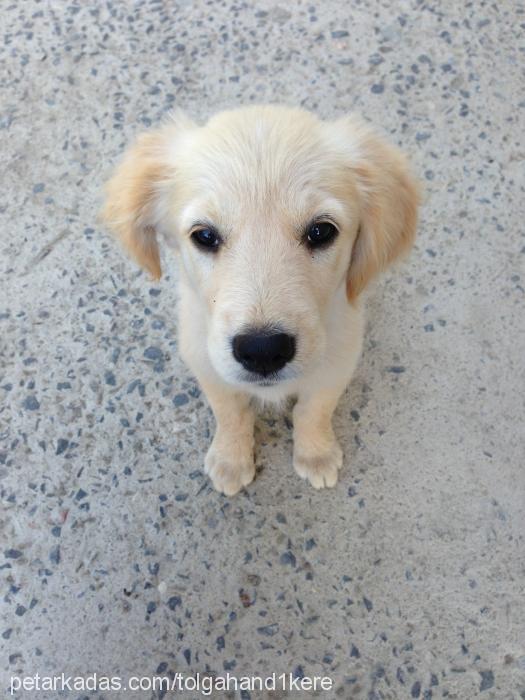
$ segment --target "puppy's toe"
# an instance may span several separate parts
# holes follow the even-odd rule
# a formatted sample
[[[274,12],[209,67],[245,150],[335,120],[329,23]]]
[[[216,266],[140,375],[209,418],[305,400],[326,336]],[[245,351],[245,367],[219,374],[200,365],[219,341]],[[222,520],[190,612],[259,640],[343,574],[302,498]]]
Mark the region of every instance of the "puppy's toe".
[[[304,452],[295,451],[294,456],[294,466],[295,470],[300,477],[308,480],[314,488],[318,489],[335,486],[338,478],[338,472],[342,465],[342,449],[336,444],[327,452],[322,454],[310,455]]]
[[[216,450],[212,446],[206,455],[205,464],[205,471],[210,477],[216,490],[228,496],[232,496],[239,492],[241,489],[251,483],[255,475],[255,465],[252,457],[246,457],[243,459],[236,459],[223,454]]]

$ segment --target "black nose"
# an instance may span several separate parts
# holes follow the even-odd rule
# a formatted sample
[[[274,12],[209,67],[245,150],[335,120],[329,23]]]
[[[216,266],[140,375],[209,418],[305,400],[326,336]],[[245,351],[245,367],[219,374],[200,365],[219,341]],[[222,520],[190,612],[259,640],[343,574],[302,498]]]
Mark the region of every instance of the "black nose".
[[[236,360],[247,370],[264,376],[276,372],[286,365],[295,356],[295,338],[285,333],[256,331],[237,335],[233,338],[233,353]]]

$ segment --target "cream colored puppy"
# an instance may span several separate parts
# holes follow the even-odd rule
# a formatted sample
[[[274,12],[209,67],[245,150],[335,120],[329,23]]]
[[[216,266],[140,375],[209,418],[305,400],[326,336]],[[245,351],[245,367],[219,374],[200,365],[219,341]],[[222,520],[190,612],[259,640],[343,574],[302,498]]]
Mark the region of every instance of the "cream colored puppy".
[[[231,496],[254,479],[254,400],[280,402],[291,394],[297,397],[294,412],[294,470],[317,488],[335,486],[343,455],[332,428],[332,413],[356,366],[362,345],[363,319],[359,296],[371,279],[411,246],[416,230],[418,190],[401,153],[352,116],[325,123],[306,111],[274,106],[254,106],[220,113],[201,128],[179,113],[167,125],[138,137],[108,184],[104,219],[138,263],[158,279],[161,275],[159,238],[176,251],[180,261],[180,350],[204,390],[216,418],[216,432],[204,462],[216,489]]]

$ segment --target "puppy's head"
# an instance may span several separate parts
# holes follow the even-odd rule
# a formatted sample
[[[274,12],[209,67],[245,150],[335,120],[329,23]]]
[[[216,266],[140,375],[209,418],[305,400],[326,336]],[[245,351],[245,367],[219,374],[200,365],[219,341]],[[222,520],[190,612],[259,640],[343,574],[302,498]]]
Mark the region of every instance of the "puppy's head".
[[[412,246],[416,227],[418,192],[402,154],[356,119],[346,118],[333,122],[322,122],[306,111],[274,107],[250,107],[219,114],[201,128],[179,115],[163,128],[143,135],[127,154],[108,185],[104,218],[136,260],[157,279],[161,274],[158,241],[161,236],[180,253],[182,282],[195,303],[195,313],[205,316],[207,333],[206,346],[210,361],[217,372],[229,383],[265,385],[291,381],[315,366],[324,356],[328,328],[340,303],[354,303],[371,279]]]

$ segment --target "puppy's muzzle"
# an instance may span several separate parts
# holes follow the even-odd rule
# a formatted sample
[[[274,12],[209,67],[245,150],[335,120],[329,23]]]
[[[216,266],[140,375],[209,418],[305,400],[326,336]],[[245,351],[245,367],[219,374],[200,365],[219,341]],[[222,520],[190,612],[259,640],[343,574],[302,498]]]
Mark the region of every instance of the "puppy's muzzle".
[[[265,377],[276,373],[292,360],[295,354],[296,345],[294,336],[285,333],[260,330],[255,330],[247,333],[236,335],[233,339],[232,348],[235,359],[248,371]]]

